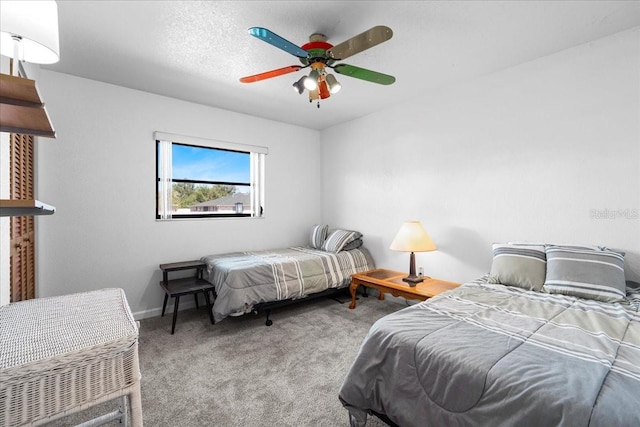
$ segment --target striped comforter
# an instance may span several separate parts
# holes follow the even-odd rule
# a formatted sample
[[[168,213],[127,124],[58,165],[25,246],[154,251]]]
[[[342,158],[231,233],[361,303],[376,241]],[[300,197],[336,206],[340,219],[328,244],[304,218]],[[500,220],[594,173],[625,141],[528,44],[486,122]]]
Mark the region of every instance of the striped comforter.
[[[353,426],[365,426],[368,409],[385,415],[402,427],[430,425],[437,426],[640,426],[640,289],[628,289],[625,303],[606,303],[566,296],[548,294],[476,281],[380,319],[372,327],[343,383],[339,397],[350,413]]]
[[[205,256],[200,259],[207,264],[208,279],[215,287],[217,295],[213,310],[215,320],[219,321],[230,315],[238,315],[251,312],[255,304],[259,303],[301,298],[331,288],[338,288],[348,286],[352,274],[375,268],[373,260],[367,249],[363,248],[333,253],[306,247],[293,247],[289,248],[264,251],[231,253]]]

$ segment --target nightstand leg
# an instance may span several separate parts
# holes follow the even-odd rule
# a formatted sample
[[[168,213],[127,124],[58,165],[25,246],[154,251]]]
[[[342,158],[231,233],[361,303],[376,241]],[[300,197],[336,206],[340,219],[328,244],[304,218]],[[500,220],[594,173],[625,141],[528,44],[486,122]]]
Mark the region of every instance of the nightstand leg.
[[[167,303],[168,299],[168,294],[165,294],[164,299],[162,313],[161,317],[163,317],[165,313]]]
[[[358,286],[358,284],[352,282],[349,288],[350,293],[352,298],[352,300],[349,306],[349,309],[355,309],[356,307],[356,293]]]
[[[179,301],[180,296],[176,296],[174,300],[174,308],[172,325],[172,329],[171,334],[173,335],[175,330],[175,326],[177,318],[178,309]]]
[[[196,309],[199,309],[198,300],[198,293],[194,293],[194,294]]]
[[[213,315],[212,311],[212,307],[211,300],[209,294],[209,290],[205,290],[204,293],[210,318],[211,324],[215,324]]]

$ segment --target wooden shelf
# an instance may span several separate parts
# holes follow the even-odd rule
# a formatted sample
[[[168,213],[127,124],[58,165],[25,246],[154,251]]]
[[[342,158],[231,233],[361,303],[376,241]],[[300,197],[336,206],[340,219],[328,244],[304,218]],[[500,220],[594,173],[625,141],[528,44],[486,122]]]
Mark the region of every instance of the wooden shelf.
[[[55,207],[46,204],[37,200],[14,200],[0,199],[0,217],[11,216],[22,216],[45,215],[50,215],[55,213]]]
[[[4,74],[0,74],[0,131],[5,132],[27,134],[52,138],[56,137],[54,130],[44,104],[41,99],[35,81],[28,79]]]

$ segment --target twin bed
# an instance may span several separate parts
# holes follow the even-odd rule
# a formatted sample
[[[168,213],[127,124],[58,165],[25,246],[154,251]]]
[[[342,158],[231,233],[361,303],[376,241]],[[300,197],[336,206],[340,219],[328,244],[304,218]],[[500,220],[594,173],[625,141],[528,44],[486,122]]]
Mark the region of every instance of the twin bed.
[[[270,325],[269,312],[272,307],[320,296],[329,296],[346,290],[352,274],[376,268],[374,262],[368,250],[362,246],[362,234],[356,231],[336,229],[329,233],[327,225],[317,225],[312,228],[310,245],[263,251],[241,252],[204,256],[200,259],[207,264],[207,280],[215,286],[216,297],[213,306],[214,321],[220,321],[229,316],[236,316],[260,310],[267,311],[267,325]]]
[[[403,426],[639,426],[640,422],[640,289],[636,283],[625,283],[621,254],[601,248],[543,245],[494,245],[494,260],[490,274],[426,301],[384,317],[375,323],[364,340],[339,392],[339,398],[348,412],[351,426],[364,427],[369,415],[376,415],[391,425]]]

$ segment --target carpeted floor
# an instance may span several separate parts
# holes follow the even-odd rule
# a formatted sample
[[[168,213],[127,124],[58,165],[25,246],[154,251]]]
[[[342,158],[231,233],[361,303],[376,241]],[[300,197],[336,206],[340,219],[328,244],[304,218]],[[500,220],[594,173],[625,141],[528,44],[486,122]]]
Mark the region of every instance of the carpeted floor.
[[[170,335],[171,315],[141,320],[139,351],[140,358],[143,417],[145,426],[226,427],[240,426],[265,427],[309,426],[320,427],[348,426],[348,416],[338,399],[338,393],[343,379],[357,353],[362,340],[375,320],[404,307],[393,300],[378,301],[375,297],[359,298],[357,309],[348,310],[348,297],[344,295],[344,304],[324,298],[274,310],[271,315],[273,326],[266,327],[264,314],[229,318],[211,326],[204,308],[181,311],[178,316],[175,335]],[[74,425],[92,417],[117,409],[118,401],[112,401],[50,424],[54,426]],[[377,427],[386,425],[375,417],[367,425]]]

